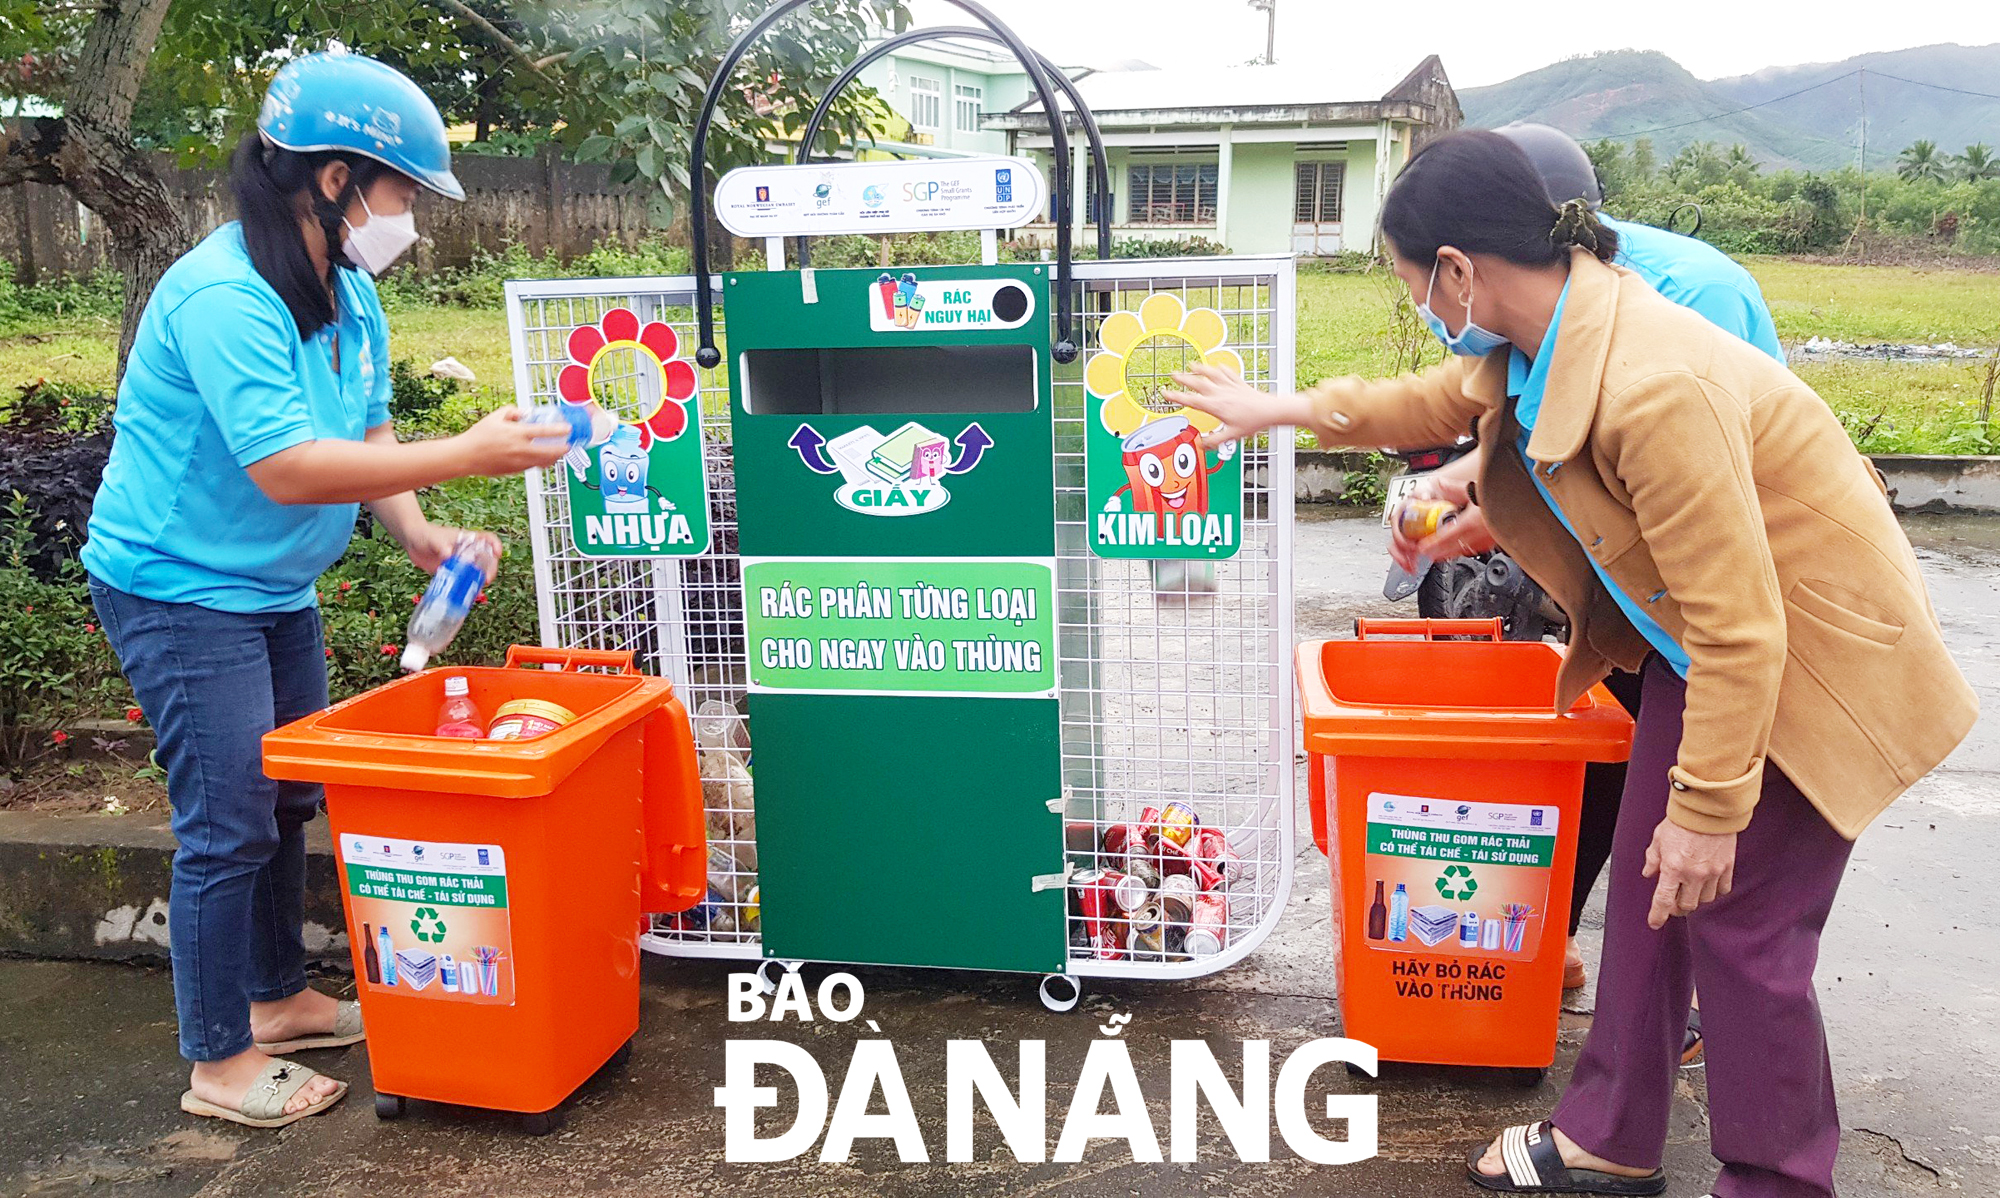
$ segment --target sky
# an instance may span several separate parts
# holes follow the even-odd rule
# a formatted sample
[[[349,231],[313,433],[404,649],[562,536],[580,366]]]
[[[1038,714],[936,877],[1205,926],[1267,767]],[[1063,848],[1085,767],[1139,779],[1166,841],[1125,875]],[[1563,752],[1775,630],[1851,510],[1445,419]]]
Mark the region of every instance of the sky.
[[[1620,4],[1506,0],[1406,0],[1369,4],[1343,0],[1277,0],[1277,56],[1279,63],[1303,64],[1325,59],[1335,72],[1342,54],[1382,54],[1414,64],[1430,53],[1439,54],[1454,85],[1463,88],[1496,83],[1572,55],[1627,48],[1661,50],[1702,79],[1748,73],[1769,66],[1836,61],[1861,53],[1945,42],[1978,45],[2000,42],[2000,4],[1990,0],[1928,0],[1917,19],[1899,23],[1881,20],[1882,7],[1866,20],[1840,20],[1833,11],[1855,0],[1808,6],[1793,0],[1630,0]],[[1245,0],[983,0],[987,7],[1036,49],[1066,66],[1140,59],[1162,67],[1242,63],[1264,52],[1266,19]],[[945,0],[908,0],[918,25],[977,23]]]

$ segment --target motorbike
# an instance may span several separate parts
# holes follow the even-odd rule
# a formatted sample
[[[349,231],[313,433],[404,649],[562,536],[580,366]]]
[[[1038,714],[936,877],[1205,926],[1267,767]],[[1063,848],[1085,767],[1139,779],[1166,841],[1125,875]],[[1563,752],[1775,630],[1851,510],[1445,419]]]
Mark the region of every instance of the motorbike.
[[[1421,557],[1414,573],[1391,561],[1383,592],[1385,599],[1399,602],[1415,595],[1420,616],[1433,619],[1503,619],[1503,636],[1510,641],[1566,640],[1568,620],[1557,605],[1507,553],[1497,550],[1438,562]],[[1468,437],[1453,445],[1405,451],[1384,451],[1404,462],[1404,469],[1389,480],[1382,521],[1386,530],[1399,504],[1412,493],[1424,476],[1473,451],[1477,445]]]

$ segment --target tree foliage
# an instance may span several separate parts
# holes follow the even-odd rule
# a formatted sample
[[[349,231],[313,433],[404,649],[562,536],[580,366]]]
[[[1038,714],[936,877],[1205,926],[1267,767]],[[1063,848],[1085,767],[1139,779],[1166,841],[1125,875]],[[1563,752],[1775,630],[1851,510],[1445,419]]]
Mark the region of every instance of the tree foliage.
[[[686,196],[690,133],[709,77],[732,42],[768,5],[767,0],[238,0],[201,4],[180,0],[169,13],[134,128],[144,142],[196,156],[219,154],[249,125],[270,75],[293,54],[337,44],[380,58],[415,78],[452,124],[471,124],[478,152],[517,152],[555,143],[582,161],[608,162],[618,180],[659,183],[663,217]],[[784,135],[788,117],[816,99],[874,31],[906,28],[909,18],[898,0],[822,0],[788,17],[753,46],[721,101],[708,156],[721,169],[766,158],[768,144]],[[867,89],[856,88],[836,107],[834,137],[863,137],[881,109]]]
[[[1962,252],[2000,253],[2000,168],[1985,146],[1969,146],[1962,156],[1941,156],[1933,144],[1926,153],[1903,156],[1938,163],[1936,170],[1861,173],[1851,167],[1831,172],[1765,171],[1741,148],[1693,142],[1660,169],[1652,169],[1652,149],[1602,140],[1585,146],[1606,192],[1606,208],[1615,215],[1662,225],[1682,204],[1697,203],[1703,214],[1700,236],[1733,253],[1790,253],[1839,247],[1861,225],[1864,208],[1868,227],[1917,236]]]
[[[1942,182],[1948,177],[1950,166],[1948,157],[1941,155],[1933,141],[1920,139],[1904,149],[1898,157],[1897,173],[1906,180],[1928,180]]]
[[[1982,143],[1966,146],[1962,153],[1956,157],[1954,164],[1959,178],[1968,181],[1977,182],[2000,177],[2000,157],[1995,156],[1990,146]]]
[[[652,184],[654,218],[666,224],[688,195],[690,136],[709,76],[737,36],[767,9],[769,0],[0,0],[0,101],[11,116],[0,142],[0,186],[29,181],[60,184],[107,221],[126,286],[127,310],[134,313],[189,237],[142,149],[167,148],[216,163],[251,124],[269,78],[288,58],[331,46],[367,53],[406,71],[436,101],[450,124],[468,124],[487,150],[558,145],[580,160],[608,162],[616,179]],[[909,17],[900,0],[822,0],[789,15],[752,47],[721,99],[708,150],[715,171],[766,158],[794,114],[817,98],[875,31],[905,29]],[[870,92],[856,87],[834,109],[829,137],[863,137],[882,110]]]

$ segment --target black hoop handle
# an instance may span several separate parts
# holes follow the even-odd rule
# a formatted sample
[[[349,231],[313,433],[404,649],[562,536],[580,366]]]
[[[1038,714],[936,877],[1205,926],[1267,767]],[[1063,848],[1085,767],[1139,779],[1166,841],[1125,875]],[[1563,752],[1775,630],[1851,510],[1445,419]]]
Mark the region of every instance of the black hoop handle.
[[[721,355],[715,344],[707,222],[709,211],[706,175],[706,142],[723,89],[753,42],[778,21],[811,0],[779,0],[736,39],[710,79],[692,137],[690,161],[691,218],[699,346],[696,353],[697,364],[712,369],[721,363]],[[1067,134],[1041,61],[1012,30],[973,0],[948,0],[984,25],[1011,51],[1028,76],[1044,108],[1051,115],[1050,130],[1055,166],[1052,193],[1054,206],[1065,218],[1056,224],[1057,260],[1056,300],[1057,338],[1050,352],[1056,362],[1065,364],[1076,360],[1072,287],[1069,157]]]
[[[1003,44],[1002,39],[990,30],[974,26],[953,26],[911,30],[885,40],[868,49],[835,80],[813,110],[800,141],[797,164],[810,164],[821,129],[839,95],[869,66],[905,46],[922,42],[952,39],[985,41]],[[1090,147],[1095,188],[1095,204],[1089,216],[1095,223],[1097,257],[1101,260],[1111,258],[1110,202],[1108,156],[1099,126],[1072,79],[1045,56],[1036,54],[1044,71],[1075,109]],[[809,236],[802,235],[796,240],[800,266],[810,265]]]

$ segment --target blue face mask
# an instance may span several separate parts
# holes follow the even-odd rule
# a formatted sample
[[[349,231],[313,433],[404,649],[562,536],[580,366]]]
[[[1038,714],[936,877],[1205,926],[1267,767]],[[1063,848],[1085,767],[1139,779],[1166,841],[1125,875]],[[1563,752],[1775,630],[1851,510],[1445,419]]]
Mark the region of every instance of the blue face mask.
[[[1417,312],[1432,332],[1451,353],[1461,356],[1483,357],[1509,344],[1506,339],[1479,325],[1471,319],[1472,294],[1468,293],[1467,306],[1467,320],[1463,329],[1455,335],[1450,333],[1443,320],[1434,313],[1429,302],[1434,290],[1438,265],[1435,261],[1425,301],[1417,305]]]

